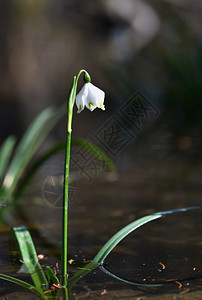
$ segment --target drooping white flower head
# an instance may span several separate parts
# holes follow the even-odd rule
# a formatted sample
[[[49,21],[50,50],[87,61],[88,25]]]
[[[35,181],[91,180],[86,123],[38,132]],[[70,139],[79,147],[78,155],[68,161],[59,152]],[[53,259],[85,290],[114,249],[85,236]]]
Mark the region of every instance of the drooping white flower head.
[[[91,111],[92,111],[96,108],[100,108],[103,110],[105,110],[104,104],[105,92],[100,89],[94,86],[92,83],[88,82],[89,83],[85,83],[83,87],[77,95],[76,98],[76,104],[78,109],[77,113],[79,113],[86,107]]]

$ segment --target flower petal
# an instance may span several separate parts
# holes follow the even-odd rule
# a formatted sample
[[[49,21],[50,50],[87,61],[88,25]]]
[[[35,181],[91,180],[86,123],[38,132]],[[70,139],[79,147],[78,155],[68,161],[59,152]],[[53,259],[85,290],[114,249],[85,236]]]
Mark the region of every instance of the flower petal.
[[[78,108],[78,113],[82,111],[85,107],[85,106],[91,111],[92,111],[97,108],[102,108],[100,109],[105,110],[104,103],[105,93],[100,89],[93,85],[93,84],[89,82],[85,84],[84,85],[83,87],[76,97],[76,104]]]
[[[95,109],[96,108],[100,108],[104,109],[104,105],[103,105],[105,94],[103,91],[92,84],[90,83],[88,83],[88,92],[87,103],[86,105],[91,111]],[[90,105],[91,104],[93,105]]]
[[[88,88],[86,87],[86,83],[77,95],[76,98],[76,104],[78,109],[77,113],[79,113],[85,108],[86,102],[86,98],[88,94]]]

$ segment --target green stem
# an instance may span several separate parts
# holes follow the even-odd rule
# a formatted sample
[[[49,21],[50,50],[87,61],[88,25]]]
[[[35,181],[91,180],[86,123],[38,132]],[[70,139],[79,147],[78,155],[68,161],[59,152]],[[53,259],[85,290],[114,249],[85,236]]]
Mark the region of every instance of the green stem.
[[[67,247],[68,227],[68,194],[69,174],[69,165],[70,159],[71,139],[71,134],[69,131],[67,134],[66,152],[65,169],[64,187],[64,191],[63,210],[63,225],[62,223],[63,229],[63,233],[62,238],[63,236],[62,243],[62,259],[61,257],[62,264],[62,268],[61,272],[62,276],[62,285],[65,285],[66,287],[67,281],[67,259],[68,261],[67,252],[68,254]]]
[[[89,82],[90,82],[90,77],[88,73],[84,70],[80,70],[80,71],[77,76],[74,76],[73,82],[68,98],[67,108],[68,110],[67,131],[66,146],[65,162],[64,175],[64,181],[63,204],[63,210],[62,233],[62,244],[61,267],[61,283],[63,286],[67,286],[68,262],[68,240],[67,242],[68,236],[68,197],[69,175],[70,157],[71,143],[72,121],[73,111],[73,107],[75,102],[77,86],[80,75],[84,72],[84,81]]]

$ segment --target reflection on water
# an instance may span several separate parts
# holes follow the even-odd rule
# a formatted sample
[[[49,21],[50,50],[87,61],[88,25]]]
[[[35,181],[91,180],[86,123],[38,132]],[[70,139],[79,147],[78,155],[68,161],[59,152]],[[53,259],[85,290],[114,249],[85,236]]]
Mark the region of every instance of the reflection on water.
[[[202,267],[201,258],[202,254],[201,239],[201,210],[197,210],[164,217],[140,228],[131,234],[121,242],[107,258],[103,266],[107,270],[112,274],[120,278],[134,282],[135,288],[114,279],[107,274],[105,278],[100,273],[89,276],[88,280],[83,280],[83,285],[93,289],[99,288],[98,287],[95,277],[101,279],[102,285],[108,292],[108,299],[116,298],[120,291],[120,296],[126,287],[125,296],[132,297],[139,296],[148,297],[156,297],[161,294],[162,299],[175,294],[182,295],[189,292],[187,298],[193,299],[191,292],[202,289],[202,282],[201,271]],[[157,283],[163,285],[156,287]],[[195,297],[201,296],[196,293]],[[151,286],[140,286],[142,284]],[[77,286],[76,291],[80,292]]]
[[[177,213],[177,215],[169,215],[145,225],[129,235],[125,240],[121,242],[109,256],[104,267],[111,272],[121,278],[140,284],[147,284],[164,283],[189,280],[191,281],[185,285],[195,284],[194,280],[202,280],[201,276],[202,264],[201,259],[202,255],[201,238],[201,210],[197,211],[188,211],[184,213]]]
[[[70,205],[69,258],[74,260],[70,266],[70,273],[74,272],[95,256],[98,251],[110,237],[127,224],[140,217],[155,212],[173,208],[200,205],[201,201],[201,185],[200,181],[201,165],[168,155],[166,161],[161,157],[149,159],[146,152],[140,153],[138,148],[132,154],[129,149],[121,154],[121,160],[117,159],[118,175],[114,181],[109,180],[107,173],[99,178],[95,178],[91,183],[85,182],[77,182],[77,197]],[[197,210],[165,217],[145,225],[131,234],[119,244],[107,258],[104,267],[119,277],[139,283],[166,283],[162,287],[150,288],[134,287],[116,280],[98,269],[89,274],[79,282],[72,292],[79,299],[99,299],[101,295],[107,299],[135,299],[135,297],[152,297],[164,299],[169,299],[171,293],[182,299],[196,299],[201,296],[200,291],[202,285],[201,274],[202,267],[201,262],[202,249],[201,232],[201,210]],[[49,264],[53,266],[60,260],[61,230],[61,209],[57,206],[50,205],[43,197],[42,183],[49,172],[45,165],[46,172],[39,173],[41,180],[35,179],[38,184],[34,194],[40,201],[40,205],[26,202],[24,206],[24,211],[29,218],[27,225],[31,230],[38,254],[44,254],[46,258],[43,262],[44,266]],[[1,272],[15,276],[19,276],[15,266],[10,265],[7,232],[1,248]],[[1,293],[8,292],[8,284],[2,283]],[[150,155],[158,150],[151,148]],[[27,193],[25,200],[30,198]],[[19,224],[23,222],[23,220],[18,220]]]

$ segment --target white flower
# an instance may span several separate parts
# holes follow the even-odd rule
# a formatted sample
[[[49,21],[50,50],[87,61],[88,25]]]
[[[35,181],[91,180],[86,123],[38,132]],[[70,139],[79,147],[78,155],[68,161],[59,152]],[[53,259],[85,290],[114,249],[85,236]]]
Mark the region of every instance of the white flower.
[[[83,87],[77,95],[76,98],[76,104],[78,109],[77,113],[80,113],[85,107],[85,106],[91,111],[92,111],[96,108],[100,108],[103,110],[105,110],[104,103],[103,105],[104,101],[105,93],[100,89],[94,86],[92,83],[88,82],[89,83],[85,83]]]

